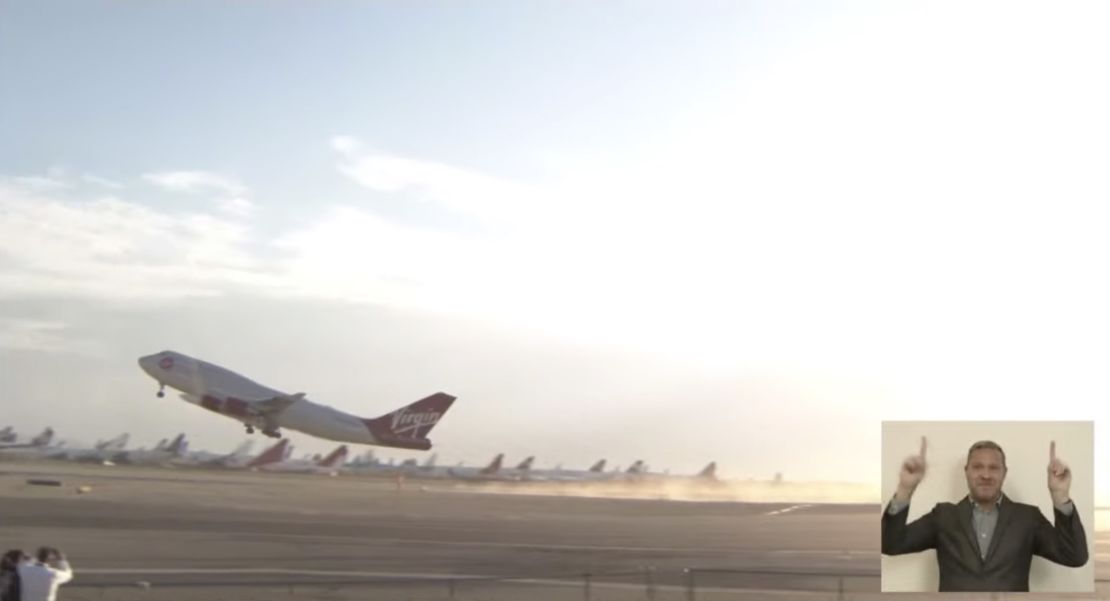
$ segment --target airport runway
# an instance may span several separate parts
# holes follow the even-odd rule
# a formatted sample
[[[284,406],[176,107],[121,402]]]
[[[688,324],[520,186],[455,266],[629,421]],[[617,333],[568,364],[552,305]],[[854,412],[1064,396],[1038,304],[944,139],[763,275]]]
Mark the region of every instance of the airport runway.
[[[372,587],[376,598],[441,598],[499,598],[527,593],[527,599],[644,598],[649,587],[657,599],[687,598],[689,579],[695,578],[698,599],[739,598],[735,589],[792,589],[787,598],[829,595],[842,585],[849,593],[878,592],[878,505],[833,505],[712,503],[510,495],[410,481],[399,491],[391,481],[362,478],[85,466],[45,463],[0,464],[1,546],[32,548],[44,543],[64,548],[80,575],[66,598],[110,587],[114,598],[155,598],[250,598],[278,594],[302,598],[364,598]],[[26,485],[27,478],[57,478],[65,484],[58,488]],[[1101,533],[1097,539],[1100,553],[1110,553],[1110,538]],[[764,571],[763,575],[717,572],[716,568]],[[1095,571],[1107,578],[1110,556],[1104,556]],[[796,573],[830,573],[851,577],[800,576]],[[152,583],[150,591],[132,588],[136,581]],[[93,487],[88,495],[75,492],[82,485]]]

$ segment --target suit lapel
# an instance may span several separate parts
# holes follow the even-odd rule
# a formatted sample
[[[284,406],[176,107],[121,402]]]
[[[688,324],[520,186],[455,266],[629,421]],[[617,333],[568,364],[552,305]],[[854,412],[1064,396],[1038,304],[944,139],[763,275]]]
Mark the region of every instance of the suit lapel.
[[[966,496],[958,505],[958,514],[960,523],[967,538],[976,557],[981,560],[982,557],[972,522],[972,507],[969,499]]]
[[[1008,523],[1013,516],[1014,512],[1011,501],[1003,493],[1001,502],[998,508],[999,514],[986,559],[986,563],[992,559],[1000,546],[1003,536],[1006,532]]]

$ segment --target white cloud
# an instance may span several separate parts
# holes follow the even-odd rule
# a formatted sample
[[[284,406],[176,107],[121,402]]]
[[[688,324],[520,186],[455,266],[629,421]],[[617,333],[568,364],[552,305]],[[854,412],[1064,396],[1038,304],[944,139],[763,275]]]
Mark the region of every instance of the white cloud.
[[[209,172],[199,171],[170,171],[144,174],[143,179],[166,190],[178,192],[211,192],[227,194],[237,196],[249,193],[249,189],[236,179]]]
[[[436,294],[455,281],[454,274],[463,274],[474,264],[472,242],[444,233],[407,227],[351,207],[334,207],[297,230],[261,236],[241,220],[220,215],[246,216],[254,206],[247,199],[229,198],[216,212],[158,210],[141,203],[112,196],[60,197],[0,181],[0,259],[6,266],[0,273],[0,297],[35,295],[118,300],[178,299],[193,296],[218,296],[240,288],[255,294],[290,295],[441,308],[443,299]]]
[[[338,206],[331,208],[309,226],[278,238],[274,245],[291,253],[291,258],[281,264],[281,270],[291,289],[303,294],[398,305],[442,309],[453,304],[440,295],[467,295],[466,287],[454,285],[474,271],[479,245],[474,241],[450,234],[400,225],[358,208]]]
[[[529,187],[473,171],[439,163],[380,153],[361,151],[363,145],[353,137],[338,136],[332,140],[332,147],[341,152],[342,160],[338,167],[340,172],[359,184],[373,191],[401,195],[407,199],[436,204],[451,211],[478,218],[486,222],[513,223],[525,220],[542,219],[551,201],[543,190]]]
[[[255,211],[256,207],[254,203],[247,199],[242,197],[232,197],[221,201],[219,206],[220,210],[230,215],[237,217],[248,217]]]
[[[57,352],[95,355],[102,351],[102,346],[91,340],[71,338],[65,335],[69,325],[63,322],[57,321],[4,317],[0,317],[0,349],[27,351]]]
[[[349,136],[337,135],[332,137],[331,141],[331,145],[334,150],[346,154],[352,154],[362,149],[362,145],[358,139]]]
[[[251,190],[237,179],[213,173],[200,171],[169,171],[144,174],[143,179],[162,189],[175,192],[203,194],[211,197],[220,211],[232,217],[243,218],[251,216],[256,210],[256,204],[248,198]]]
[[[70,189],[70,185],[58,177],[26,176],[19,176],[17,177],[7,178],[9,185],[13,185],[24,189],[45,192],[55,192]]]
[[[116,190],[122,189],[126,187],[124,184],[108,178],[89,173],[85,173],[80,178],[85,182]]]
[[[0,275],[0,296],[35,294],[118,299],[177,298],[192,295],[216,295],[237,284],[265,285],[268,279],[254,271],[258,263],[245,248],[251,237],[246,226],[200,213],[166,213],[113,197],[98,197],[88,200],[64,199],[0,183],[0,256],[7,265]]]

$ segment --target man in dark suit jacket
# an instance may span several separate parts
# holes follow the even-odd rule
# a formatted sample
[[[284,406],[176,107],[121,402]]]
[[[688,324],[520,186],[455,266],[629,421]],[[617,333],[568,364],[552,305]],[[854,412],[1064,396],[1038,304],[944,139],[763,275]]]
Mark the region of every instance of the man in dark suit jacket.
[[[930,513],[907,525],[910,498],[925,474],[926,440],[922,437],[920,455],[908,457],[902,465],[897,492],[882,515],[882,554],[897,555],[936,549],[940,578],[939,591],[1029,591],[1029,572],[1033,554],[1062,565],[1079,568],[1089,560],[1086,536],[1077,511],[1069,496],[1071,472],[1055,455],[1055,442],[1050,442],[1050,462],[1048,468],[1048,485],[1054,506],[1055,525],[1050,524],[1037,507],[1013,501],[1000,492],[1007,472],[1004,451],[993,441],[980,441],[970,447],[965,468],[969,495],[957,503],[938,503]]]

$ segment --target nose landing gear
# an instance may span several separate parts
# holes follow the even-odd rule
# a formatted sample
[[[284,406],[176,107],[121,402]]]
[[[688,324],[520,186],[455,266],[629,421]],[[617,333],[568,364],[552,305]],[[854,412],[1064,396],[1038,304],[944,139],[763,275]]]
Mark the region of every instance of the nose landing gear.
[[[159,390],[157,391],[156,396],[159,398],[163,398],[165,395],[164,391],[165,387],[165,384],[160,384]]]
[[[253,434],[254,432],[255,431],[253,426],[249,425],[247,425],[246,428],[246,433],[249,434]]]

